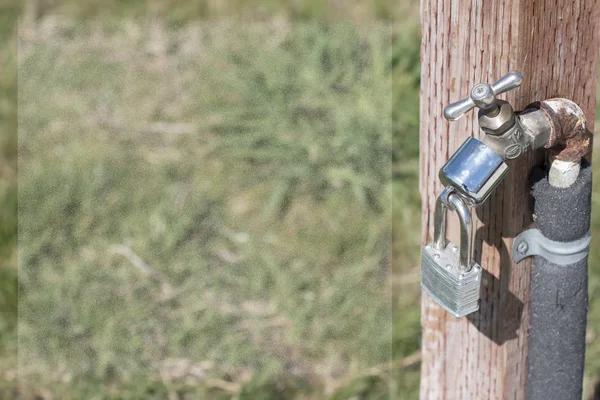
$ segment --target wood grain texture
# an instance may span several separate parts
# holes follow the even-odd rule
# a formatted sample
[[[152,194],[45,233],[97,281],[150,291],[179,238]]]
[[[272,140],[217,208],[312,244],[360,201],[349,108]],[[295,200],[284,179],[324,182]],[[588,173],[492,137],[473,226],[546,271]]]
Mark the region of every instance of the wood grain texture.
[[[468,136],[484,137],[476,122],[476,111],[451,124],[442,118],[444,105],[467,96],[472,86],[479,82],[492,82],[513,69],[522,72],[524,79],[521,88],[504,96],[518,111],[534,101],[555,97],[571,98],[583,108],[593,133],[598,53],[599,0],[509,0],[503,1],[421,0],[422,23],[420,129],[420,190],[422,198],[422,243],[432,240],[435,201],[442,188],[438,178],[438,170]],[[530,261],[514,264],[509,256],[513,238],[532,223],[529,177],[532,166],[543,161],[543,153],[525,155],[509,165],[510,171],[503,183],[484,206],[476,210],[474,258],[485,269],[480,310],[467,318],[455,319],[440,308],[425,293],[422,299],[423,355],[420,399],[521,399],[525,397],[529,305]],[[458,241],[458,222],[454,216],[448,220],[449,238]]]

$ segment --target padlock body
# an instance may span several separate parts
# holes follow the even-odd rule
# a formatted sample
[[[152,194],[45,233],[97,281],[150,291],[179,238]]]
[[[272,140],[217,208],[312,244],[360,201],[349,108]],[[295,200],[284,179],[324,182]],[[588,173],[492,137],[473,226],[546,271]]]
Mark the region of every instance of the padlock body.
[[[507,172],[508,168],[505,162],[489,147],[475,138],[469,137],[446,163],[440,171],[439,175],[441,182],[445,185],[454,187],[459,194],[471,205],[479,205],[485,201],[502,180]]]
[[[422,287],[434,301],[454,316],[460,318],[478,310],[479,305],[482,268],[475,262],[469,272],[461,272],[459,268],[459,247],[452,242],[448,242],[446,249],[437,250],[431,242],[422,248]]]

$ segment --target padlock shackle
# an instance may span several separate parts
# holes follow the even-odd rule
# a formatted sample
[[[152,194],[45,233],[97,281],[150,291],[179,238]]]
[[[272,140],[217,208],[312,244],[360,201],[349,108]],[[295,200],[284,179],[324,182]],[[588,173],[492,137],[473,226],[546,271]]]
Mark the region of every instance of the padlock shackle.
[[[441,250],[445,249],[447,245],[446,232],[446,222],[448,205],[451,207],[452,210],[457,212],[460,222],[460,237],[459,260],[459,270],[462,272],[467,272],[471,270],[472,266],[471,242],[472,228],[472,220],[470,211],[461,197],[454,193],[447,194],[447,201],[449,205],[444,202],[444,193],[437,198],[436,205],[434,227],[434,237],[433,244],[436,249]]]
[[[434,217],[434,237],[433,242],[434,248],[441,251],[447,247],[446,230],[447,207],[443,200],[443,194],[437,197],[436,206]]]
[[[459,262],[459,270],[462,272],[467,272],[471,270],[472,266],[471,236],[472,230],[472,220],[470,211],[461,197],[455,194],[449,194],[448,199],[449,203],[453,206],[459,217],[460,223],[460,239]]]

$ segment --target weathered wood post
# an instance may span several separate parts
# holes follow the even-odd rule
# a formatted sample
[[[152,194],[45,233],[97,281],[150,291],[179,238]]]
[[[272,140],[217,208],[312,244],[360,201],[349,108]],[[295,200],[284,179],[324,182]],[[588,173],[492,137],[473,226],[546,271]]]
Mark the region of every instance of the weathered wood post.
[[[463,0],[421,0],[422,19],[420,141],[420,190],[422,198],[422,243],[432,240],[435,199],[443,188],[437,176],[439,170],[448,158],[468,136],[483,137],[475,122],[476,112],[449,124],[442,116],[443,106],[466,96],[472,86],[479,82],[492,82],[510,71],[520,71],[523,75],[522,87],[504,96],[518,111],[531,102],[556,97],[570,98],[582,107],[593,132],[599,40],[598,30],[600,1],[596,0],[515,0],[478,2]],[[529,293],[531,261],[524,261],[517,265],[511,261],[510,252],[513,238],[532,224],[529,177],[532,166],[541,161],[540,154],[530,154],[509,165],[510,171],[504,182],[486,204],[476,211],[474,257],[485,270],[480,310],[466,318],[456,319],[438,306],[424,293],[422,301],[422,323],[423,329],[421,399],[525,399],[527,367],[527,331],[529,323]],[[458,241],[458,225],[456,219],[449,219],[447,232],[451,239]]]

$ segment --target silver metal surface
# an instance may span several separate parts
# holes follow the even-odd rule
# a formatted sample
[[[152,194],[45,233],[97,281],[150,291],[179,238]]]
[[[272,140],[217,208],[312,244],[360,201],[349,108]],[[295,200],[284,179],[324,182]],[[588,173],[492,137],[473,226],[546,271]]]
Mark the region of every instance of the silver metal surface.
[[[523,232],[514,239],[512,250],[512,258],[517,263],[523,259],[530,256],[537,255],[541,256],[553,264],[562,265],[569,265],[584,259],[589,253],[589,247],[591,239],[591,233],[589,232],[580,239],[570,242],[559,242],[548,239],[538,229],[531,229]]]
[[[475,105],[477,107],[484,110],[488,110],[492,109],[495,105],[496,101],[494,93],[492,87],[486,83],[479,83],[474,86],[471,90],[470,97]]]
[[[454,249],[459,247],[450,241],[447,246],[443,251],[436,250],[431,244],[424,245],[422,253],[422,279],[421,286],[434,301],[454,316],[459,318],[478,310],[479,304],[482,269],[476,262],[468,273],[460,272],[457,267],[458,261],[458,252]]]
[[[470,137],[463,144],[446,163],[440,171],[439,176],[442,183],[447,186],[452,186],[458,194],[462,196],[469,205],[480,205],[485,201],[502,180],[508,169],[502,158],[486,145],[478,140]]]
[[[453,188],[447,187],[437,200],[436,205],[434,236],[434,241],[424,246],[422,250],[422,279],[421,286],[432,298],[437,303],[457,318],[478,310],[482,269],[478,264],[472,261],[472,221],[470,212],[462,198],[453,192]],[[457,211],[461,226],[461,243],[457,245],[447,240],[445,236],[446,217],[448,208]]]
[[[461,230],[460,233],[461,243],[460,248],[457,248],[459,255],[458,262],[458,269],[462,272],[467,272],[472,268],[471,247],[472,218],[470,212],[463,199],[454,192],[454,188],[447,186],[437,199],[436,204],[434,227],[434,239],[432,243],[433,247],[437,250],[443,250],[447,247],[446,230],[447,208],[451,209],[452,211],[456,211],[459,217]]]
[[[522,74],[519,72],[513,72],[508,73],[493,84],[492,85],[492,89],[495,95],[501,94],[516,88],[520,87],[522,80]]]
[[[469,97],[447,105],[444,109],[444,117],[450,121],[454,121],[464,116],[467,112],[471,110],[476,106],[473,100]]]
[[[471,236],[472,230],[472,220],[470,211],[462,199],[462,198],[453,193],[448,196],[448,202],[457,213],[460,221],[460,236],[459,261],[458,268],[460,272],[469,272],[472,267],[472,240]]]
[[[485,133],[493,135],[500,135],[508,130],[515,125],[516,116],[512,107],[507,101],[497,100],[498,111],[495,115],[491,116],[484,110],[480,110],[478,117],[478,122],[480,127]]]
[[[435,211],[434,218],[434,234],[433,245],[436,249],[441,250],[445,248],[447,244],[446,233],[446,224],[447,212],[448,206],[447,197],[455,191],[451,186],[447,186],[437,198]]]
[[[520,127],[527,138],[530,145],[533,150],[546,146],[550,138],[552,130],[550,122],[543,112],[538,108],[528,108],[518,114],[518,119]]]
[[[481,83],[474,86],[471,91],[470,97],[450,104],[444,108],[444,117],[451,121],[456,120],[475,107],[491,111],[491,115],[495,114],[497,107],[497,103],[496,96],[500,94],[516,88],[520,86],[522,81],[522,75],[518,72],[510,72],[493,84],[491,86],[485,83]]]
[[[489,134],[484,137],[483,142],[486,145],[502,158],[504,160],[511,160],[517,158],[531,148],[531,144],[530,137],[524,133],[520,125],[520,121],[517,117],[517,120],[513,127],[500,135],[495,135]]]

